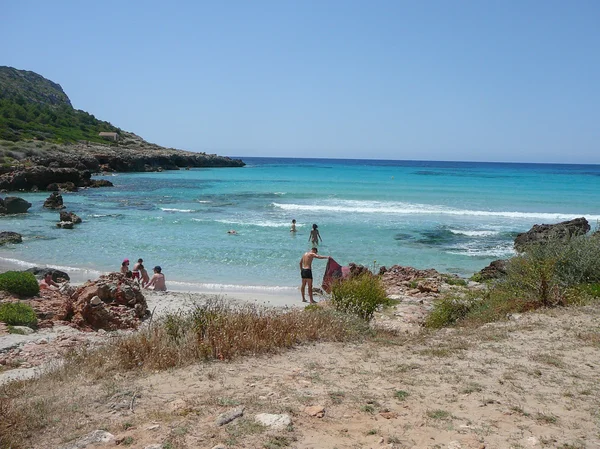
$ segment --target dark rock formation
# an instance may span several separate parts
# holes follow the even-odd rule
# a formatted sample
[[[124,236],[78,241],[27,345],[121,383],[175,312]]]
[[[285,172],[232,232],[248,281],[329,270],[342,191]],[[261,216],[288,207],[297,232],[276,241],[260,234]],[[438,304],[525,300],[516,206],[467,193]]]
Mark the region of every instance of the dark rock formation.
[[[496,260],[491,262],[488,266],[484,268],[474,275],[473,279],[477,281],[485,281],[493,279],[497,279],[505,276],[507,272],[507,260]]]
[[[58,222],[56,226],[60,228],[67,229],[73,229],[74,225],[74,223],[70,221],[60,221],[62,222]]]
[[[53,191],[49,197],[45,200],[43,207],[53,209],[61,209],[65,208],[62,195],[58,193],[55,191]],[[56,185],[57,187],[56,191],[57,189],[58,191],[58,185]],[[49,190],[55,190],[53,189],[47,189]]]
[[[69,281],[70,279],[69,275],[65,272],[52,268],[33,267],[24,271],[34,274],[38,279],[42,279],[47,272],[52,272],[52,279],[56,282],[60,282]]]
[[[583,216],[572,220],[551,225],[551,224],[534,225],[529,231],[517,235],[514,245],[517,252],[524,252],[529,245],[536,244],[545,243],[551,240],[559,240],[568,239],[575,236],[586,234],[591,228],[588,222]]]
[[[82,219],[74,213],[72,212],[61,211],[60,214],[60,222],[71,222],[74,224],[78,224],[82,222]]]
[[[22,243],[22,236],[16,232],[4,231],[0,233],[0,245],[3,245],[7,243]]]
[[[26,213],[32,204],[19,197],[8,197],[8,196],[3,199],[0,198],[0,214],[13,214]]]

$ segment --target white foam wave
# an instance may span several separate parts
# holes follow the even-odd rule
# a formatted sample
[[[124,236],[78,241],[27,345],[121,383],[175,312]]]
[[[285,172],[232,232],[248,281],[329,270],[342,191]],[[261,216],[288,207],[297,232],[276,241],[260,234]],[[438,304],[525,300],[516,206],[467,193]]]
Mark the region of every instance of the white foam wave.
[[[448,254],[467,256],[472,257],[483,257],[506,258],[516,255],[516,252],[511,244],[502,244],[491,247],[479,247],[467,244],[467,245],[457,247],[452,251],[447,251]]]
[[[194,210],[190,209],[186,209],[168,208],[159,208],[163,211],[168,212],[175,212],[188,213],[197,212]]]
[[[277,228],[280,227],[290,227],[291,223],[286,222],[272,221],[267,220],[263,221],[246,221],[225,219],[215,220],[214,221],[225,224],[245,226],[271,227]],[[301,227],[303,225],[297,225],[297,227]]]
[[[585,216],[590,221],[600,221],[600,215],[594,215],[579,213],[574,214],[564,213],[527,212],[505,211],[490,211],[480,210],[458,209],[443,206],[394,202],[350,201],[341,201],[336,203],[326,204],[296,204],[272,203],[272,206],[288,211],[334,212],[347,213],[387,214],[402,215],[440,215],[463,216],[502,217],[517,219],[564,220]]]
[[[199,200],[196,202],[201,203],[209,203],[212,201],[206,200]]]
[[[464,235],[472,237],[484,237],[497,235],[501,232],[497,231],[485,230],[478,231],[460,230],[453,229],[449,229],[450,232],[457,235]]]
[[[297,290],[297,287],[279,286],[251,285],[220,284],[218,283],[195,283],[180,281],[168,281],[169,286],[191,287],[195,289],[203,289],[219,291],[224,290],[251,291],[261,292],[261,291],[272,292],[292,292]]]
[[[29,268],[38,267],[43,267],[47,268],[60,270],[68,273],[72,272],[87,273],[93,274],[99,277],[103,272],[96,270],[84,268],[68,266],[49,264],[43,264],[35,263],[13,258],[0,257],[0,261],[4,261],[17,266]]]

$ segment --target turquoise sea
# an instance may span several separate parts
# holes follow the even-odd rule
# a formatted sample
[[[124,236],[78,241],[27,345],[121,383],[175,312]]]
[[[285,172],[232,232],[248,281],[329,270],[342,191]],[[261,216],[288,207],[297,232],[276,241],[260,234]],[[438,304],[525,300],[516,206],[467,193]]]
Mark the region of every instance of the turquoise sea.
[[[114,182],[115,188],[91,189],[62,194],[68,211],[75,212],[85,220],[73,230],[57,229],[58,213],[41,208],[48,192],[18,194],[33,204],[28,214],[1,218],[1,230],[23,233],[24,243],[0,248],[0,261],[23,266],[44,265],[61,267],[72,274],[94,278],[99,272],[116,271],[125,256],[133,261],[142,256],[148,269],[161,264],[171,289],[225,288],[233,286],[250,289],[291,290],[299,284],[298,260],[308,247],[309,226],[317,222],[323,241],[319,253],[332,256],[341,264],[352,262],[373,266],[400,264],[469,276],[496,259],[511,256],[514,236],[537,223],[552,223],[584,215],[595,228],[600,217],[600,165],[575,165],[264,158],[241,157],[248,165],[243,168],[214,168],[101,176]],[[322,275],[325,261],[316,261],[315,278]],[[289,233],[292,218],[298,221],[298,234]],[[234,228],[238,235],[226,234]]]

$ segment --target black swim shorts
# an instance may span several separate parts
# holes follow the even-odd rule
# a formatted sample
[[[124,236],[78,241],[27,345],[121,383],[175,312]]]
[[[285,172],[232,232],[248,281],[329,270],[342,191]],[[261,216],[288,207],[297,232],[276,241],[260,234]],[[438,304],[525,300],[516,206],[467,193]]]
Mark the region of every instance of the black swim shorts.
[[[306,269],[302,268],[301,271],[301,278],[304,279],[313,279],[312,272],[312,270],[310,269]]]

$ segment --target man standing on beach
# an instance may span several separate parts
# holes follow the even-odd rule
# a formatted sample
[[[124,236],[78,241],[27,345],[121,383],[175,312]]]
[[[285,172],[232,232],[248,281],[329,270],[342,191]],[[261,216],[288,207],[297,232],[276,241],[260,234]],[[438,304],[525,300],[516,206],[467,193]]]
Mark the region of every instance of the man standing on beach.
[[[300,261],[300,266],[302,282],[301,288],[302,300],[303,302],[307,302],[305,296],[305,289],[308,284],[309,295],[311,305],[317,302],[313,300],[313,289],[312,262],[314,258],[321,259],[329,259],[331,256],[324,256],[318,255],[318,251],[316,247],[313,247],[310,251],[306,252],[302,257]]]

